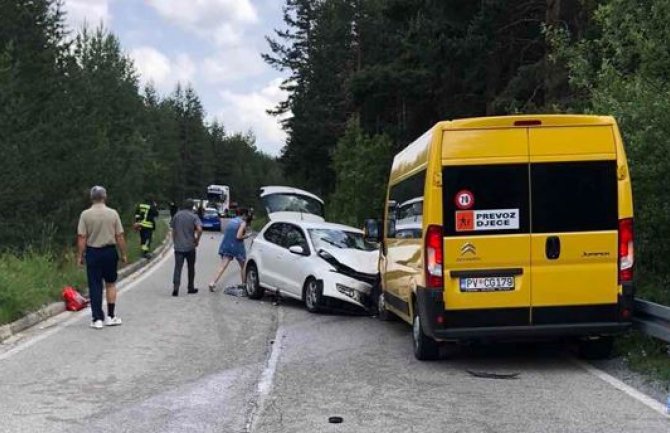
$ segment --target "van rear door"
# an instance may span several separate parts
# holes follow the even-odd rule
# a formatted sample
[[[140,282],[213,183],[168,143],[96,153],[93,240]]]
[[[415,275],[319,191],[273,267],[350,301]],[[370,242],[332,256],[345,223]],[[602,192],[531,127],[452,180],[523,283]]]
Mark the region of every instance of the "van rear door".
[[[538,325],[617,321],[618,267],[618,222],[616,148],[611,126],[540,127],[528,129],[530,166],[531,214],[531,287],[532,323]]]
[[[443,132],[442,161],[444,252],[444,327],[524,326],[530,323],[531,282],[530,263],[530,225],[528,136],[526,127],[472,130],[450,130]]]

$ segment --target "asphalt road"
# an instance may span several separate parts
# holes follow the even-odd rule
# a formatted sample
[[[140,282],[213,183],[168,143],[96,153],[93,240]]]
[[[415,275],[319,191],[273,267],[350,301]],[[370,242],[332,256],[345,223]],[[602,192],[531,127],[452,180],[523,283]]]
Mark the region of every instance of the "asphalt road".
[[[228,271],[217,293],[210,294],[205,287],[217,265],[218,234],[208,234],[198,251],[197,285],[202,289],[198,295],[171,297],[172,255],[168,256],[145,273],[123,284],[117,309],[125,325],[96,331],[89,328],[89,312],[63,314],[0,347],[0,432],[464,432],[609,432],[670,432],[670,420],[651,407],[574,363],[560,347],[546,346],[491,346],[481,350],[458,350],[447,360],[423,364],[412,358],[410,328],[399,322],[383,323],[368,317],[308,314],[297,302],[284,301],[275,307],[271,298],[257,301],[225,295],[220,289],[239,280],[237,266]],[[484,379],[467,372],[518,373],[514,379]],[[329,424],[330,416],[342,416],[343,424]]]

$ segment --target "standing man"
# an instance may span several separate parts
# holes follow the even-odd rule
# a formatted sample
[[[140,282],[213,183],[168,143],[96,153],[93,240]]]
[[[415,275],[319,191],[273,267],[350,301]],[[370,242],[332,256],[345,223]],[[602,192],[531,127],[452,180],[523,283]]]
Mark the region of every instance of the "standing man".
[[[178,211],[178,208],[174,201],[171,201],[169,207],[170,215],[171,219],[173,218]]]
[[[146,202],[138,205],[135,212],[135,228],[140,230],[141,249],[144,258],[150,258],[150,250],[153,232],[155,228],[156,220],[158,216],[158,212],[156,204],[153,200],[146,200]]]
[[[175,265],[173,279],[173,291],[172,296],[177,297],[181,281],[181,274],[184,262],[186,259],[188,268],[188,294],[197,294],[199,290],[194,287],[196,251],[198,246],[202,232],[201,219],[192,211],[194,203],[190,200],[186,200],[183,204],[180,211],[175,214],[170,223],[174,245]]]
[[[81,214],[78,225],[78,265],[83,266],[85,257],[88,284],[91,303],[92,319],[91,326],[95,329],[103,329],[103,323],[108,326],[117,326],[122,324],[121,319],[115,315],[117,269],[119,257],[117,245],[120,251],[123,263],[127,264],[127,253],[124,232],[118,212],[106,206],[107,193],[104,187],[94,186],[89,193],[93,205]],[[102,307],[103,280],[105,285],[108,310],[108,315],[106,319]]]

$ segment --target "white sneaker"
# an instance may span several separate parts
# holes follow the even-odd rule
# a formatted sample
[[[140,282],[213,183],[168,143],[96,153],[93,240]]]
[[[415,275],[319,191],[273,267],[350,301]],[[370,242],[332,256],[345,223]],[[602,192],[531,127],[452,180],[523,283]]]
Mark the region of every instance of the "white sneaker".
[[[122,325],[122,320],[118,317],[106,317],[105,321],[105,325],[108,326],[117,326]]]
[[[90,323],[91,328],[98,329],[103,329],[103,321],[101,320],[96,320],[98,321],[94,321]]]

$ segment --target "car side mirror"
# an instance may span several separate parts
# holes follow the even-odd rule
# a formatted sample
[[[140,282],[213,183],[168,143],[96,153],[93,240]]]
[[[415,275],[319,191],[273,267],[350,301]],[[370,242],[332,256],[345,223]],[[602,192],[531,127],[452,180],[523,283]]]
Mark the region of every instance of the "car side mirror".
[[[367,219],[364,224],[365,239],[370,242],[379,242],[382,240],[382,236],[381,221],[374,219]]]
[[[299,245],[294,245],[289,248],[289,251],[294,254],[301,255],[305,255],[305,251],[303,247]]]

